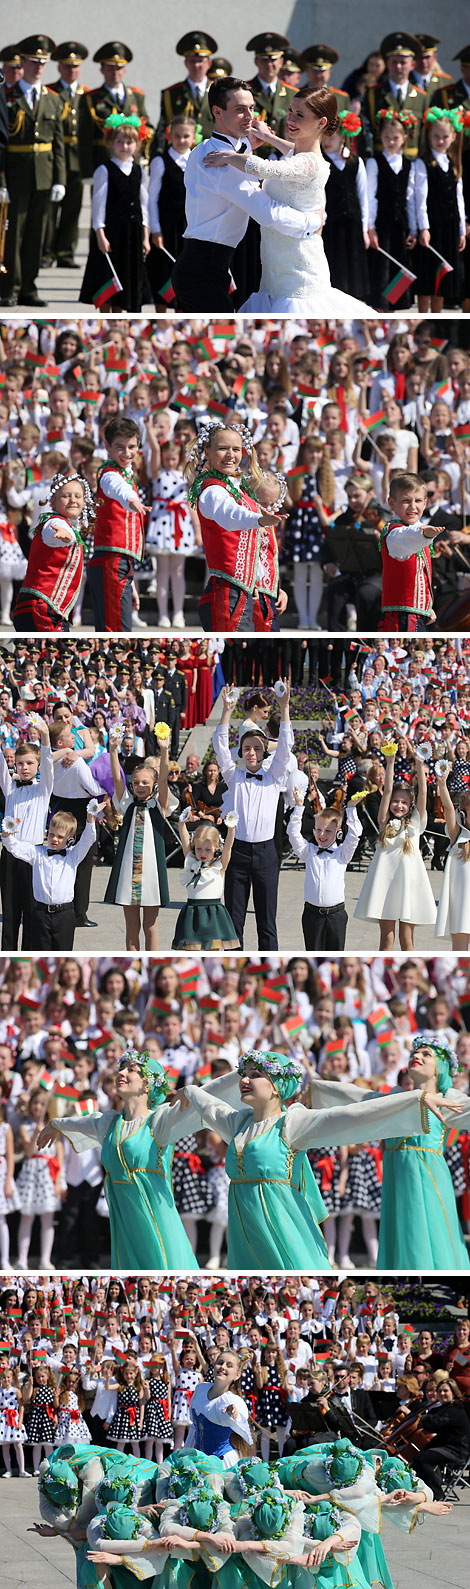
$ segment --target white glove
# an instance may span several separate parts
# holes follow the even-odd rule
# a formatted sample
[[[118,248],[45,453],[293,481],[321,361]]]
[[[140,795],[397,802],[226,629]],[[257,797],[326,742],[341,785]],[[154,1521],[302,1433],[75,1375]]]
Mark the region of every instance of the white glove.
[[[61,203],[65,196],[65,184],[57,183],[52,186],[50,197],[51,203],[57,204]]]

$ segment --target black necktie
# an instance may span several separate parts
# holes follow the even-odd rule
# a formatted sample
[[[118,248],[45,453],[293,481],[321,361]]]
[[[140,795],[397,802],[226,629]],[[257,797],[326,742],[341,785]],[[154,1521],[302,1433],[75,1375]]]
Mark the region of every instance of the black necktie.
[[[254,780],[262,783],[263,781],[262,774],[258,774],[247,772],[246,775],[246,780]]]

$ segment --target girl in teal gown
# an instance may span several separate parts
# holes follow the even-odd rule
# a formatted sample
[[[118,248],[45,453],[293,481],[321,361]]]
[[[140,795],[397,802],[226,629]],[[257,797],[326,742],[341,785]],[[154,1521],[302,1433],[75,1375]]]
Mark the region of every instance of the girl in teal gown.
[[[312,1589],[312,1581],[321,1589],[371,1589],[360,1564],[358,1550],[361,1534],[360,1526],[350,1513],[328,1499],[312,1504],[304,1504],[304,1537],[301,1549],[304,1561],[292,1570],[290,1580],[292,1589]],[[323,1550],[319,1551],[318,1546],[328,1543],[328,1552],[323,1558]]]
[[[379,1133],[385,1137],[379,1246],[377,1269],[394,1269],[406,1271],[469,1269],[470,1261],[458,1217],[451,1175],[444,1157],[444,1150],[449,1130],[457,1123],[460,1130],[470,1126],[470,1098],[453,1087],[453,1077],[459,1068],[456,1057],[445,1044],[417,1035],[412,1045],[409,1073],[413,1081],[414,1096],[423,1099],[422,1127],[412,1136],[386,1131]],[[357,1098],[357,1089],[349,1083],[325,1082],[314,1076],[309,1083],[311,1100],[325,1108],[341,1101],[350,1106]],[[443,1101],[440,1117],[434,1114],[430,1119],[425,1104],[425,1088],[434,1084]],[[376,1137],[369,1112],[377,1095],[361,1093],[363,1113],[370,1121],[369,1138]],[[398,1096],[395,1090],[389,1097]]]
[[[368,1454],[360,1451],[346,1438],[297,1452],[295,1457],[283,1459],[275,1465],[282,1483],[287,1488],[294,1485],[311,1494],[341,1506],[355,1518],[361,1530],[357,1553],[357,1564],[369,1586],[379,1585],[381,1589],[394,1589],[380,1535],[380,1498],[375,1476],[375,1462]]]
[[[216,1131],[229,1145],[224,1166],[230,1179],[227,1268],[257,1270],[305,1270],[329,1267],[326,1244],[319,1225],[328,1215],[307,1157],[308,1148],[358,1143],[387,1134],[403,1133],[404,1139],[421,1127],[421,1099],[410,1092],[376,1097],[365,1109],[357,1094],[355,1107],[333,1109],[326,1115],[295,1102],[286,1110],[287,1101],[298,1091],[303,1072],[293,1059],[280,1053],[252,1051],[243,1055],[239,1063],[241,1107],[236,1108],[195,1085],[186,1085],[185,1095],[203,1123]],[[435,1107],[434,1094],[427,1093],[429,1110]]]
[[[111,1110],[81,1118],[69,1117],[51,1122],[41,1133],[41,1146],[53,1142],[57,1133],[65,1137],[77,1152],[99,1146],[105,1174],[104,1188],[110,1214],[111,1266],[120,1269],[194,1269],[198,1266],[173,1198],[171,1171],[175,1141],[199,1126],[199,1113],[182,1109],[181,1099],[171,1106],[165,1102],[170,1084],[161,1065],[145,1052],[130,1048],[124,1055],[118,1070],[119,1092],[124,1101],[122,1111]],[[234,1079],[223,1077],[221,1091],[229,1095]]]

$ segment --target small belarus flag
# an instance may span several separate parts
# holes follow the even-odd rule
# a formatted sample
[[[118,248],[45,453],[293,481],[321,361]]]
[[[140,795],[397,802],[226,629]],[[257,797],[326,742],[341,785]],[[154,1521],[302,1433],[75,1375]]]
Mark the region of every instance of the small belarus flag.
[[[376,1034],[376,1039],[378,1046],[385,1046],[392,1040],[395,1034],[392,1028],[381,1028]]]
[[[245,395],[246,389],[249,379],[240,374],[236,378],[232,386],[232,393],[237,397]]]
[[[386,1006],[382,1004],[374,1008],[370,1013],[367,1018],[368,1023],[375,1032],[385,1025],[388,1027],[390,1024],[390,1013]]]
[[[83,1101],[74,1100],[74,1113],[80,1116],[90,1115],[97,1111],[98,1107],[97,1101],[93,1099],[87,1099]]]
[[[53,1094],[54,1098],[75,1100],[80,1097],[78,1090],[69,1085],[55,1085]]]
[[[172,284],[171,277],[169,277],[167,281],[159,289],[159,296],[168,304],[173,303],[176,299],[176,294]]]
[[[199,997],[198,1002],[199,1008],[205,1011],[214,1011],[218,1010],[220,1004],[220,1000],[218,996],[212,993],[210,993]]]
[[[319,397],[321,389],[302,382],[297,383],[297,393],[302,396]]]
[[[120,291],[122,291],[122,286],[117,284],[117,278],[112,274],[106,281],[92,296],[92,301],[96,309],[102,308],[114,296]]]
[[[103,395],[102,391],[92,390],[88,388],[84,388],[80,395],[80,401],[84,403],[88,403],[95,405],[102,399]]]
[[[259,993],[260,999],[264,1002],[272,1004],[279,1007],[284,1003],[284,993],[279,989],[274,988],[268,981],[261,986]]]
[[[152,1001],[151,1008],[151,1013],[157,1013],[161,1015],[171,1015],[173,1012],[173,1006],[172,1001],[157,997]]]
[[[216,321],[211,326],[211,332],[213,340],[234,340],[236,333],[233,321],[221,322]]]
[[[408,289],[412,283],[416,281],[416,275],[402,266],[391,280],[388,286],[383,292],[382,296],[391,304],[395,304],[399,299]]]
[[[220,401],[212,399],[207,405],[209,412],[217,417],[226,418],[232,411],[229,406]]]
[[[433,347],[437,353],[441,353],[447,345],[448,338],[439,337],[435,335],[429,339],[429,346]]]
[[[439,255],[440,261],[437,271],[433,291],[434,295],[438,295],[440,284],[446,275],[452,272],[453,266]],[[438,252],[435,249],[434,252]]]
[[[292,1015],[286,1018],[283,1022],[280,1029],[281,1033],[285,1034],[288,1040],[300,1032],[305,1026],[305,1024],[298,1011]]]
[[[216,350],[211,339],[207,336],[196,340],[195,351],[199,356],[199,358],[208,362],[211,362],[215,360],[217,356]]]
[[[183,998],[191,998],[196,991],[199,979],[199,970],[196,968],[180,972],[179,978],[180,982],[181,994]]]
[[[455,438],[461,440],[470,440],[470,421],[465,422],[455,427],[454,432]]]
[[[360,423],[367,432],[371,432],[380,426],[385,419],[385,410],[376,410],[373,414],[368,414],[361,417]]]

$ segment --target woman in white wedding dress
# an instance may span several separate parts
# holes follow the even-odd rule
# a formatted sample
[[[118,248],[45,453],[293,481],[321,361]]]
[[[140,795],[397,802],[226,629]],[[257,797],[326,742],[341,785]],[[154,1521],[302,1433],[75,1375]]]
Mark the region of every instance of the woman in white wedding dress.
[[[321,151],[321,134],[338,131],[337,102],[333,91],[329,89],[314,91],[307,87],[299,90],[292,101],[287,114],[288,142],[275,136],[265,124],[255,123],[253,130],[283,156],[278,162],[267,161],[251,153],[210,153],[203,163],[208,166],[232,165],[248,175],[258,177],[266,194],[271,198],[300,210],[315,229],[314,234],[305,239],[297,239],[271,228],[261,227],[261,251],[262,271],[260,291],[251,295],[241,308],[241,312],[266,313],[293,313],[302,317],[312,315],[375,317],[370,306],[332,287],[321,235],[325,208],[325,190],[330,168]]]

